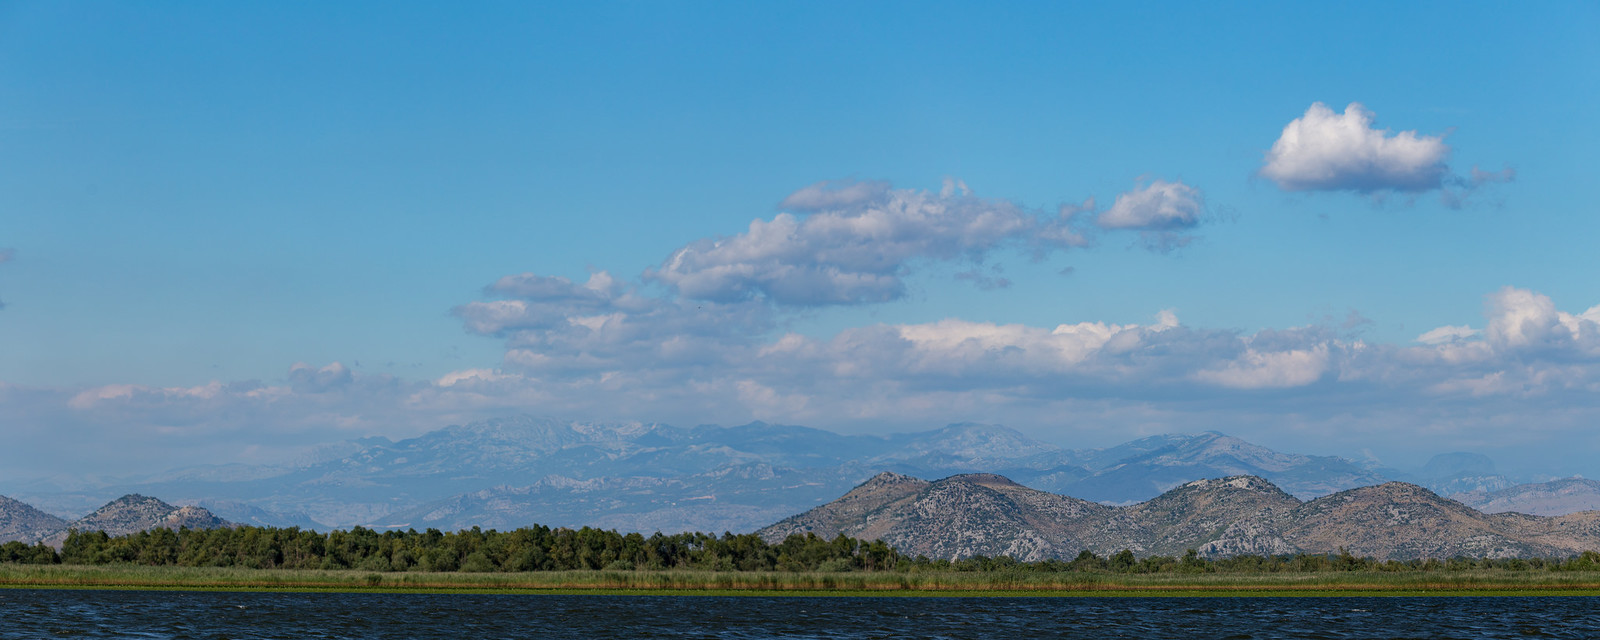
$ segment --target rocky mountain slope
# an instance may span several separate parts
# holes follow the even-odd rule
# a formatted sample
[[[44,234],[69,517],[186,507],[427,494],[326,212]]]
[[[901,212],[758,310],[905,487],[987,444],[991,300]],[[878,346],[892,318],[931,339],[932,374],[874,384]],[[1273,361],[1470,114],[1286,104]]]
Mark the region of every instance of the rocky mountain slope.
[[[1516,485],[1493,491],[1477,490],[1454,494],[1451,498],[1487,513],[1515,512],[1545,516],[1560,516],[1581,511],[1600,510],[1600,481],[1578,478],[1569,478],[1546,482]]]
[[[1195,547],[1210,556],[1250,554],[1275,555],[1292,552],[1292,547],[1283,541],[1279,529],[1283,521],[1301,502],[1266,480],[1252,476],[1235,476],[1220,479],[1202,479],[1185,484],[1150,500],[1116,510],[1113,527],[1096,541],[1099,548],[1116,547],[1118,533],[1132,540],[1137,547],[1120,545],[1137,551],[1174,555]]]
[[[67,524],[65,520],[37,509],[32,506],[5,496],[0,496],[0,543],[15,541],[33,542],[62,528]]]
[[[42,537],[42,541],[49,545],[59,547],[66,539],[70,530],[87,531],[103,531],[111,535],[123,535],[157,528],[176,529],[182,528],[197,529],[209,529],[233,525],[217,517],[204,508],[192,506],[175,507],[158,499],[131,493],[109,503],[94,512]]]
[[[1588,549],[1600,548],[1600,538],[1580,548],[1563,548],[1542,541],[1542,519],[1529,519],[1485,514],[1414,484],[1391,482],[1376,486],[1354,489],[1313,500],[1297,508],[1285,522],[1284,540],[1297,549],[1320,552],[1344,548],[1356,555],[1384,558],[1447,557],[1523,557],[1569,555]]]
[[[1409,483],[1392,482],[1349,490],[1303,502],[1260,477],[1241,476],[1193,481],[1145,502],[1117,508],[1031,489],[994,475],[959,475],[931,482],[896,474],[880,474],[837,500],[762,529],[759,534],[773,542],[795,533],[811,532],[830,537],[840,533],[864,539],[880,538],[904,552],[938,558],[1007,555],[1024,560],[1072,557],[1085,548],[1103,556],[1128,548],[1138,555],[1176,555],[1192,548],[1209,557],[1248,554],[1337,553],[1340,549],[1381,559],[1444,558],[1460,555],[1487,557],[1563,556],[1600,548],[1600,511],[1551,518],[1511,514],[1488,515]]]

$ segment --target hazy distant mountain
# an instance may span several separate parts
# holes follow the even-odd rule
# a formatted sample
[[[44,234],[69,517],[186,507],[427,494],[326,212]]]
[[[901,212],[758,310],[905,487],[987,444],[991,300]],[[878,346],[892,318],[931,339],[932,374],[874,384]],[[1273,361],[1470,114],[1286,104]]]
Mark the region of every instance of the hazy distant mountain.
[[[1081,478],[1047,478],[1024,472],[1006,471],[1025,484],[1045,490],[1065,493],[1091,500],[1113,504],[1128,504],[1149,499],[1169,489],[1197,479],[1237,475],[1252,475],[1267,478],[1292,494],[1304,498],[1318,496],[1344,489],[1374,484],[1386,480],[1383,476],[1343,458],[1282,453],[1216,432],[1206,432],[1195,436],[1165,435],[1138,440],[1101,451],[1075,452],[1071,456],[1090,472]]]
[[[1416,475],[1415,482],[1443,495],[1471,492],[1494,492],[1511,487],[1513,483],[1506,477],[1498,473],[1492,460],[1481,454],[1462,452],[1453,452],[1433,456]]]
[[[1544,516],[1558,516],[1583,511],[1600,510],[1600,481],[1577,478],[1570,478],[1540,483],[1520,484],[1494,491],[1478,490],[1455,494],[1450,497],[1487,513],[1513,512]]]
[[[122,535],[159,528],[174,529],[184,528],[195,529],[209,529],[227,526],[233,524],[219,518],[204,508],[192,506],[177,507],[155,498],[134,494],[130,494],[117,499],[86,516],[67,524],[59,530],[44,537],[43,542],[58,547],[67,539],[69,530],[75,529],[82,532],[93,531],[103,531],[111,535]]]
[[[880,453],[870,458],[873,463],[907,462],[927,466],[989,464],[1021,460],[1030,460],[1042,455],[1060,452],[1062,448],[1031,439],[1016,431],[1002,426],[971,423],[958,423],[928,432],[892,435],[886,438]]]
[[[234,523],[253,526],[296,527],[304,529],[316,529],[325,527],[302,512],[287,512],[271,511],[245,502],[229,500],[202,500],[190,506],[201,507],[223,520]]]
[[[808,531],[829,537],[842,533],[865,539],[880,538],[906,553],[948,558],[1006,554],[1024,560],[1072,557],[1085,548],[1104,556],[1127,548],[1139,555],[1176,555],[1193,548],[1211,557],[1242,554],[1335,553],[1342,548],[1358,555],[1389,559],[1456,556],[1495,557],[1565,556],[1600,547],[1600,511],[1549,519],[1516,514],[1486,515],[1415,485],[1396,482],[1348,490],[1303,503],[1262,478],[1247,476],[1194,481],[1143,503],[1117,508],[1031,489],[994,474],[960,475],[933,482],[887,473],[872,478],[839,499],[760,530],[769,541]]]
[[[930,478],[963,473],[999,473],[1031,487],[1111,504],[1134,504],[1199,478],[1238,475],[1263,476],[1301,499],[1384,481],[1385,476],[1342,458],[1282,453],[1216,432],[1154,436],[1103,449],[1070,450],[1037,441],[1004,426],[963,423],[927,431],[884,436],[844,435],[807,427],[754,423],[736,427],[702,426],[685,428],[653,423],[586,423],[520,416],[451,426],[399,441],[376,437],[326,445],[283,466],[217,465],[176,469],[141,478],[112,481],[91,478],[42,480],[8,493],[57,513],[83,514],[113,496],[131,493],[162,496],[181,504],[202,504],[233,521],[262,525],[328,528],[362,525],[455,528],[478,526],[511,527],[534,523],[671,531],[689,529],[747,531],[825,502],[883,470]]]
[[[4,496],[0,496],[0,543],[15,541],[32,542],[66,526],[66,520],[39,510],[32,506]]]
[[[767,522],[822,503],[860,481],[865,472],[853,466],[795,469],[761,463],[723,467],[706,473],[666,478],[646,477],[579,479],[550,475],[524,487],[498,487],[451,497],[391,514],[375,523],[377,527],[456,529],[477,526],[502,530],[537,523],[552,526],[591,526],[641,532],[666,531],[750,531],[761,522]]]

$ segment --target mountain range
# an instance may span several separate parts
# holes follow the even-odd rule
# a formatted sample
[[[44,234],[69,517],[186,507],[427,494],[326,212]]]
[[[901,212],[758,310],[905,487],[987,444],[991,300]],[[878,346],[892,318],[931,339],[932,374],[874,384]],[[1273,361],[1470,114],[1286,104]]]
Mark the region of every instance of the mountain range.
[[[1487,514],[1412,484],[1393,481],[1302,501],[1262,478],[1247,475],[1192,481],[1137,504],[1115,506],[1028,488],[996,474],[960,474],[932,481],[883,471],[837,499],[759,530],[758,534],[774,544],[796,533],[884,540],[904,553],[956,560],[977,555],[1011,557],[1026,561],[1072,558],[1085,549],[1106,557],[1126,548],[1137,556],[1181,554],[1191,549],[1204,556],[1350,553],[1385,560],[1456,557],[1560,557],[1600,549],[1600,510],[1548,517],[1515,513]],[[69,524],[12,499],[0,497],[0,541],[42,542],[60,548],[71,529],[121,535],[159,528],[205,529],[236,526],[197,506],[177,507],[154,498],[130,493]]]
[[[1105,505],[1134,505],[1196,479],[1241,475],[1263,477],[1297,499],[1309,499],[1352,488],[1403,479],[1472,501],[1481,492],[1484,510],[1519,510],[1542,491],[1534,486],[1519,494],[1497,494],[1515,488],[1486,458],[1472,454],[1444,454],[1412,475],[1342,458],[1279,452],[1216,432],[1158,435],[1100,449],[1067,449],[1038,441],[1003,426],[962,423],[928,431],[880,436],[838,434],[814,428],[756,423],[735,427],[681,427],[650,423],[585,423],[520,416],[451,426],[399,441],[376,437],[329,444],[292,463],[273,466],[230,464],[197,466],[124,479],[49,478],[5,487],[3,492],[66,518],[91,511],[111,497],[126,494],[160,495],[176,504],[201,507],[225,520],[247,524],[326,529],[361,525],[385,528],[512,528],[534,523],[647,531],[749,531],[830,501],[881,471],[930,477],[975,473],[1001,474],[1029,487]],[[1600,498],[1600,489],[1582,484],[1559,501],[1540,502],[1546,510],[1585,505],[1584,495]]]
[[[1386,560],[1456,557],[1563,557],[1600,548],[1600,510],[1549,518],[1515,513],[1485,514],[1416,485],[1393,481],[1301,501],[1263,478],[1248,476],[1195,480],[1141,503],[1116,507],[1031,489],[994,474],[966,474],[930,481],[888,472],[876,476],[834,501],[759,530],[761,537],[774,542],[793,534],[814,533],[828,538],[841,534],[864,539],[881,539],[905,553],[952,559],[1004,555],[1031,562],[1048,558],[1070,559],[1085,548],[1105,557],[1126,548],[1138,556],[1182,554],[1190,548],[1205,556],[1349,553]]]

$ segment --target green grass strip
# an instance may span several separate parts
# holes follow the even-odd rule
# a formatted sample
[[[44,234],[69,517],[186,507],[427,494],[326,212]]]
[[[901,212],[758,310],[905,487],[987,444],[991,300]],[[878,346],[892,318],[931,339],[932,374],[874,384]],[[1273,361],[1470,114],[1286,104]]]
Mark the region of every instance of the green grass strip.
[[[376,573],[356,571],[266,570],[118,565],[98,566],[0,564],[0,588],[92,589],[281,592],[639,595],[761,596],[1059,597],[1337,597],[1360,596],[1600,596],[1600,572],[1509,571],[1505,570],[1224,574],[1152,574],[913,572],[790,573],[776,572],[647,571],[583,571],[516,573]]]

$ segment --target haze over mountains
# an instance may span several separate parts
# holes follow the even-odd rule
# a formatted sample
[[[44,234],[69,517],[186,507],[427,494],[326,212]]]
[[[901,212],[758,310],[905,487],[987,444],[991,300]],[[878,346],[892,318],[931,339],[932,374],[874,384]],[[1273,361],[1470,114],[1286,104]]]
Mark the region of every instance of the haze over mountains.
[[[1519,494],[1503,494],[1513,485],[1483,456],[1449,453],[1411,475],[1335,457],[1278,452],[1218,433],[1154,436],[1103,449],[1071,450],[1040,442],[1000,425],[957,424],[929,431],[881,436],[843,435],[817,429],[756,423],[737,427],[578,423],[523,416],[448,427],[403,441],[369,438],[330,445],[297,462],[280,466],[215,465],[173,470],[145,477],[110,481],[37,481],[0,491],[58,515],[84,514],[114,496],[136,493],[207,508],[221,518],[238,523],[327,529],[357,526],[457,529],[478,526],[505,529],[534,523],[647,531],[750,531],[830,501],[884,470],[928,478],[970,473],[998,473],[1028,487],[1105,505],[1132,505],[1197,479],[1242,475],[1262,477],[1298,500],[1402,478],[1445,492],[1477,491],[1488,509],[1517,510],[1527,496],[1546,496],[1536,485]],[[1578,484],[1565,490],[1562,501],[1540,503],[1546,512],[1587,505],[1585,495],[1600,496],[1600,486]]]

